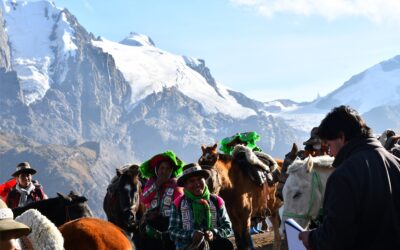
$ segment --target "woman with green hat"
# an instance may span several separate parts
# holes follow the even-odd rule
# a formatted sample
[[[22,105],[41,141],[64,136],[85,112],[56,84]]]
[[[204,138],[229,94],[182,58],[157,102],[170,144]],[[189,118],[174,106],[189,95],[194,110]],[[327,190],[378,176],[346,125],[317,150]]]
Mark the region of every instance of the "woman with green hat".
[[[179,159],[172,151],[166,151],[166,152],[156,155],[142,164],[140,167],[140,171],[143,177],[149,180],[145,184],[142,196],[142,201],[145,205],[147,209],[145,216],[145,224],[140,227],[145,233],[146,237],[144,244],[144,249],[174,249],[173,243],[170,239],[167,231],[169,223],[169,217],[171,213],[171,206],[174,200],[183,193],[182,188],[178,187],[177,182],[177,178],[181,175],[184,162]]]

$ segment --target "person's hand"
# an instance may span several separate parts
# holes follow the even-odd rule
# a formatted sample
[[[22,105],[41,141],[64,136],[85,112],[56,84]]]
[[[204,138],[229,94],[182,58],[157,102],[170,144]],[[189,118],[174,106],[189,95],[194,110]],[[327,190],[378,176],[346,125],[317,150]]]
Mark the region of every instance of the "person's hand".
[[[307,250],[312,250],[309,244],[309,237],[310,231],[304,231],[299,233],[299,240],[301,240],[302,241],[304,246],[305,246]]]
[[[195,231],[193,234],[193,242],[197,243],[201,241],[202,237],[204,237],[204,236],[203,232],[199,231]]]
[[[204,232],[204,236],[207,241],[213,241],[214,237],[213,232],[208,230]]]

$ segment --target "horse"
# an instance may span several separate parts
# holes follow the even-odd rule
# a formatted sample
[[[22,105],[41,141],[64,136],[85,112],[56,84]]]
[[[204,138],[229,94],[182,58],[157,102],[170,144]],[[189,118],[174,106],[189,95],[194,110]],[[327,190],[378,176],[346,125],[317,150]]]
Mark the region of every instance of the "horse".
[[[297,144],[293,143],[291,150],[285,155],[282,166],[282,169],[280,173],[278,189],[277,195],[283,202],[284,200],[282,192],[283,188],[283,187],[288,177],[287,168],[293,163],[296,158],[302,159],[302,160],[308,157],[309,156],[315,157],[328,154],[328,148],[324,145],[322,146],[320,150],[299,150]]]
[[[133,233],[137,231],[138,227],[138,223],[144,212],[144,206],[140,203],[140,199],[142,190],[141,188],[142,184],[139,178],[139,166],[134,164],[125,166],[120,169],[116,169],[116,176],[111,181],[107,189],[103,204],[103,208],[106,214],[108,220],[121,228],[126,232]]]
[[[75,193],[72,190],[68,196],[58,193],[57,192],[57,197],[51,198],[44,200],[33,202],[23,207],[12,208],[14,217],[20,215],[24,212],[29,209],[36,209],[45,216],[52,222],[57,226],[60,226],[66,222],[79,218],[84,217],[92,217],[93,215],[87,203],[87,200],[84,196],[80,196]]]
[[[243,169],[234,159],[231,155],[217,153],[217,144],[214,145],[206,147],[202,145],[202,155],[198,161],[202,168],[210,170],[211,174],[207,184],[211,192],[218,194],[225,200],[227,211],[232,222],[236,245],[238,249],[253,249],[253,245],[250,233],[251,218],[267,213],[268,205],[268,201],[273,204],[275,202],[271,199],[275,198],[274,185],[270,188],[267,184],[259,185],[252,181],[249,177],[243,170]],[[277,233],[275,239],[280,241],[280,237]],[[273,229],[280,227],[278,223]],[[271,221],[276,224],[275,220]]]
[[[82,218],[63,224],[59,229],[64,239],[64,246],[65,250],[85,249],[92,250],[128,250],[135,249],[132,243],[120,228],[112,223],[96,218]]]
[[[331,166],[335,158],[325,155],[324,156],[312,157],[311,156],[303,160],[299,159],[295,160],[289,167],[287,171],[289,175],[284,186],[283,191],[284,202],[283,221],[289,218],[294,218],[302,227],[307,228],[310,223],[313,219],[317,218],[321,210],[326,184],[328,178],[335,169]]]

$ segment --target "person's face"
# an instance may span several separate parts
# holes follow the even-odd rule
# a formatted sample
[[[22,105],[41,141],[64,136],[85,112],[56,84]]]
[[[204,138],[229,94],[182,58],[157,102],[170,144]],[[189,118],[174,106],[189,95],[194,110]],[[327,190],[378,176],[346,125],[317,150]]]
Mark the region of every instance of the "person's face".
[[[328,145],[329,151],[329,155],[332,156],[336,156],[341,149],[345,144],[345,139],[343,135],[342,134],[339,138],[332,140],[326,140],[326,144]]]
[[[184,188],[196,196],[200,196],[202,195],[205,188],[205,180],[203,177],[199,176],[193,176],[189,178],[188,178],[185,183]]]
[[[163,178],[170,178],[171,175],[173,170],[173,167],[171,163],[167,161],[162,161],[164,162],[161,162],[158,168],[157,172],[157,176]]]
[[[22,173],[18,175],[17,180],[19,184],[22,188],[25,188],[29,186],[32,180],[32,175],[28,173]]]
[[[15,239],[5,240],[1,240],[0,238],[0,249],[3,250],[16,250],[17,248],[16,240]]]

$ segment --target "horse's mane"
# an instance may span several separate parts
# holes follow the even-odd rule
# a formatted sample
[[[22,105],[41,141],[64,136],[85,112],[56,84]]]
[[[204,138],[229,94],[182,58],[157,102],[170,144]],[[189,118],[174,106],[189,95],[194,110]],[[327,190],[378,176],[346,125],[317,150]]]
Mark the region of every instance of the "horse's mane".
[[[296,158],[294,162],[288,167],[287,173],[289,174],[297,172],[300,169],[302,169],[309,159],[310,160],[311,160],[313,165],[313,169],[315,167],[323,168],[327,169],[332,168],[332,164],[334,160],[334,157],[331,157],[327,155],[322,155],[324,156],[318,156],[314,157],[310,156],[305,159],[301,160],[300,158]]]
[[[12,209],[14,214],[14,216],[22,214],[24,212],[29,209],[36,209],[40,211],[51,209],[52,209],[60,205],[60,200],[64,200],[69,201],[69,200],[62,196],[58,196],[56,197],[55,197],[30,203],[23,207],[17,207]],[[81,203],[87,201],[86,197],[75,195],[75,194],[72,196],[68,196],[71,198],[70,202],[74,204]]]
[[[227,154],[218,153],[218,156],[220,160],[224,162],[228,162],[232,160],[232,156]]]
[[[49,208],[53,207],[54,208],[57,203],[58,205],[59,200],[63,198],[61,197],[53,197],[55,198],[51,198],[34,202],[30,203],[27,205],[23,207],[17,207],[12,209],[14,213],[14,215],[18,215],[29,209],[37,209],[39,210],[43,208]]]

